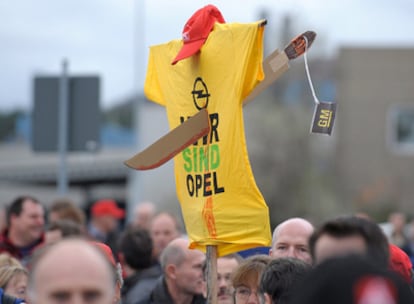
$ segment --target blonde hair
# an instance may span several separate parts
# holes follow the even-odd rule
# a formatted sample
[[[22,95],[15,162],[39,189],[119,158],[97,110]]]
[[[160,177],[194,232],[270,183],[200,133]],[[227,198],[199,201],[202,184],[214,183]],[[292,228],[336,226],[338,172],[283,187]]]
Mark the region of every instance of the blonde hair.
[[[242,262],[239,265],[234,272],[232,276],[232,286],[237,287],[243,285],[251,284],[259,286],[261,276],[264,271],[268,266],[268,265],[272,259],[269,255],[258,254],[260,255],[254,255],[247,258]]]
[[[21,266],[2,266],[4,267],[0,267],[0,288],[1,288],[5,289],[11,279],[18,275],[22,274],[28,276],[29,275],[27,269]]]
[[[0,256],[0,268],[6,266],[18,266],[23,267],[19,260],[11,256],[10,254],[6,253],[1,253]]]

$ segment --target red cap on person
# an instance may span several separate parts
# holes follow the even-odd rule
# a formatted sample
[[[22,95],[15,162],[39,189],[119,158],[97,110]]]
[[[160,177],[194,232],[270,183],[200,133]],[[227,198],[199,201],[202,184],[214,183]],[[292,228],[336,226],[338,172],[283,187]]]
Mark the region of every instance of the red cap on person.
[[[117,204],[114,200],[110,199],[103,199],[94,203],[91,209],[92,216],[110,215],[118,219],[122,219],[125,215],[125,211],[123,209],[119,208]]]
[[[199,51],[207,39],[216,22],[225,23],[225,21],[221,13],[218,8],[213,5],[209,4],[198,10],[192,15],[185,25],[182,33],[183,45],[181,49],[175,58],[172,62],[172,66],[181,60],[187,58],[193,55]]]
[[[112,251],[110,247],[107,245],[103,243],[95,241],[91,241],[91,243],[97,247],[102,252],[103,252],[111,264],[115,267],[116,267],[116,262]]]
[[[389,250],[390,254],[389,265],[390,269],[401,275],[402,278],[407,282],[411,284],[412,280],[412,264],[410,259],[408,255],[401,249],[397,246],[393,244],[389,244]]]

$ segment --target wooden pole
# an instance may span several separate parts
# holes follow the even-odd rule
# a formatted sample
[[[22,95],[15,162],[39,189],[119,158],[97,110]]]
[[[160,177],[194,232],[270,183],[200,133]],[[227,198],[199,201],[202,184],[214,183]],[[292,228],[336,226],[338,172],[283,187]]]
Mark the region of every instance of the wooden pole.
[[[206,250],[206,269],[207,291],[207,304],[217,304],[217,293],[218,289],[217,282],[217,246],[213,245],[207,245]]]

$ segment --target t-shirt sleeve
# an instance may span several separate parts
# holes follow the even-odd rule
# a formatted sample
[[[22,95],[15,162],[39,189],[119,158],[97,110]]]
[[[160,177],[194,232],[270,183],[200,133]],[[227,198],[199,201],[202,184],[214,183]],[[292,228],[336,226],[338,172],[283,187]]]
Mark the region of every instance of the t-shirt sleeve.
[[[239,45],[245,45],[245,49],[238,53],[238,62],[243,64],[241,75],[241,97],[242,102],[251,92],[260,81],[264,79],[264,74],[262,65],[263,57],[263,41],[264,27],[263,23],[258,21],[258,22],[252,24],[248,27],[245,27],[246,33],[236,36],[243,40],[237,43]],[[247,36],[251,39],[246,39]],[[245,41],[251,41],[248,43]]]
[[[157,53],[157,47],[150,47],[147,71],[144,86],[144,93],[146,97],[150,100],[163,106],[167,105],[166,104],[162,94],[162,92],[158,75],[156,59]]]

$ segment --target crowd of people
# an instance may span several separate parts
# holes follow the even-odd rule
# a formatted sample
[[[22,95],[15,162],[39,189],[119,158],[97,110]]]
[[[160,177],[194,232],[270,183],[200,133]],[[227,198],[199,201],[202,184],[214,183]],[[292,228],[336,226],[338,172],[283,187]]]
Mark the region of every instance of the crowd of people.
[[[6,225],[0,237],[0,303],[56,304],[60,303],[139,304],[159,303],[186,304],[206,303],[208,293],[206,281],[206,255],[198,250],[190,249],[183,225],[175,215],[158,209],[156,205],[150,202],[137,203],[130,221],[121,227],[120,221],[126,217],[125,211],[112,199],[97,200],[91,207],[89,216],[77,205],[66,199],[56,200],[46,209],[40,201],[30,196],[20,196],[9,204],[5,213]],[[214,296],[219,304],[317,304],[329,303],[382,304],[414,303],[412,253],[410,242],[399,212],[390,216],[391,228],[387,230],[365,215],[344,215],[328,219],[316,226],[304,218],[290,218],[277,225],[273,232],[271,245],[266,252],[252,250],[248,256],[237,252],[217,258],[217,292]]]

